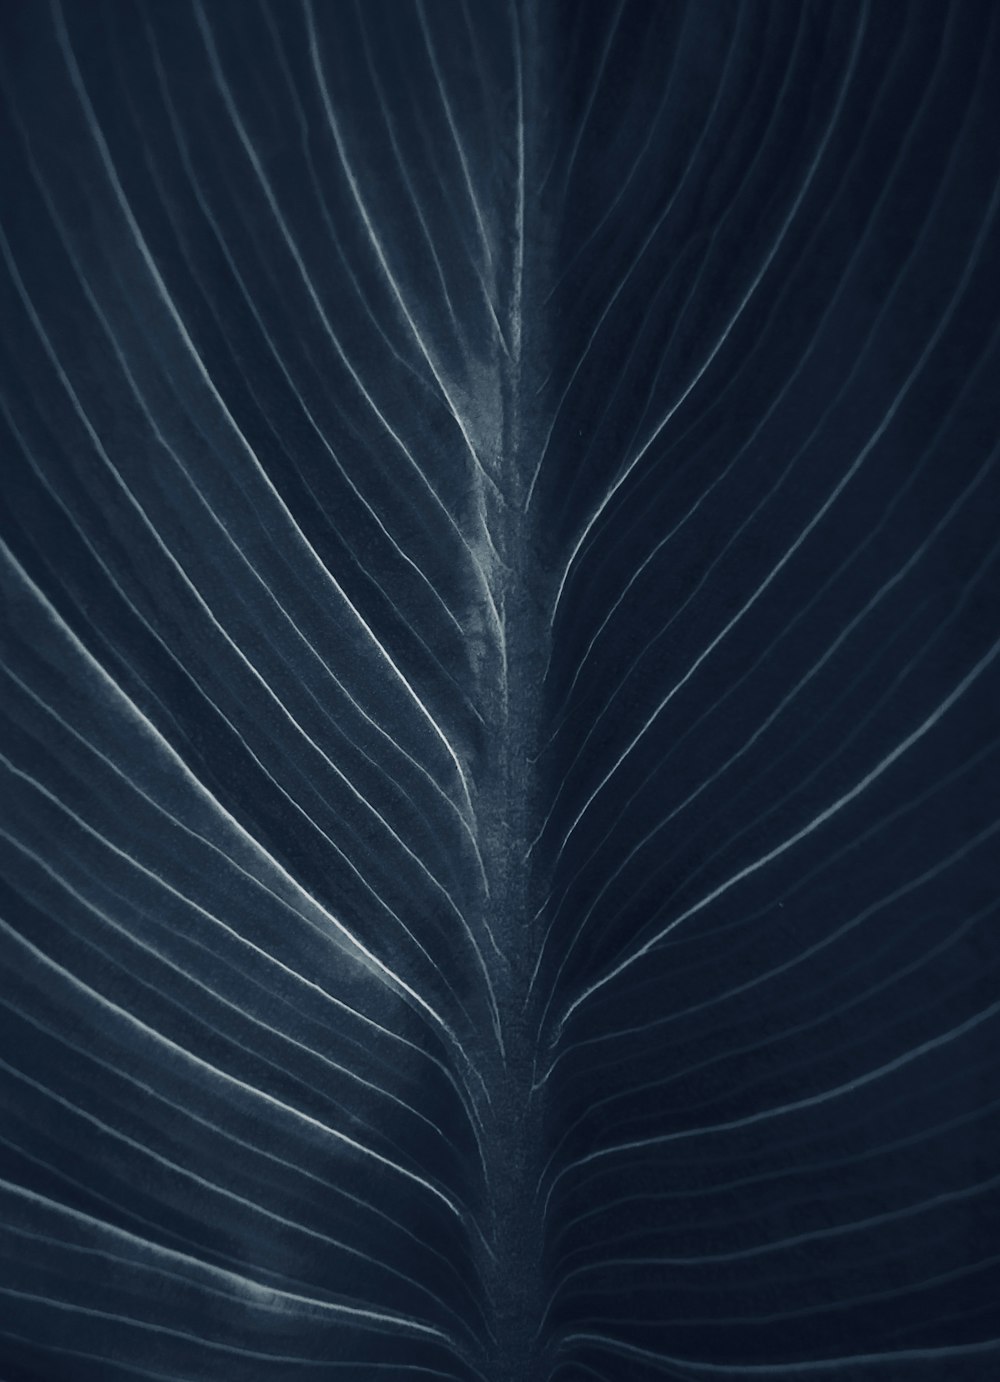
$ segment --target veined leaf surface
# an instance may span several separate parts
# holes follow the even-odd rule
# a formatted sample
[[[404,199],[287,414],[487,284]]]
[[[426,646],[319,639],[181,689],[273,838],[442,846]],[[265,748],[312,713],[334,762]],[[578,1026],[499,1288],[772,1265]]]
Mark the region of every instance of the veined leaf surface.
[[[417,1377],[460,1379],[993,1378],[999,1365],[997,987],[997,261],[1000,14],[988,3],[347,0],[42,0],[5,6],[3,31],[4,733],[0,1369],[4,1382]]]

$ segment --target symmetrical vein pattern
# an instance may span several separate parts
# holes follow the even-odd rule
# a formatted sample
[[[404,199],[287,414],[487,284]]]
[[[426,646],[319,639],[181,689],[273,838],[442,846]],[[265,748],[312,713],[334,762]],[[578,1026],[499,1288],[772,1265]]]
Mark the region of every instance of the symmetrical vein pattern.
[[[424,1377],[483,1382],[776,1377],[977,1382],[1000,1371],[999,721],[1000,10],[983,0],[8,0],[0,19],[3,520],[0,1224],[0,1377],[6,1382]]]

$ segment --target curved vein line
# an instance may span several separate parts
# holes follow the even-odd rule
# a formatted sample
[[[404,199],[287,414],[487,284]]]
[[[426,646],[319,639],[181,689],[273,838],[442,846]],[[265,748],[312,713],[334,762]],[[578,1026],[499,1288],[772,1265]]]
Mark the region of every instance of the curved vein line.
[[[0,1190],[9,1191],[31,1203],[57,1213],[126,1245],[165,1258],[170,1262],[204,1274],[234,1288],[234,1294],[218,1291],[225,1299],[240,1300],[261,1309],[282,1311],[284,1300],[313,1308],[321,1313],[326,1312],[408,1328],[431,1334],[457,1349],[456,1342],[444,1332],[407,1316],[360,1307],[280,1289],[216,1266],[201,1259],[157,1243],[0,1177]],[[124,1264],[135,1264],[135,1259],[81,1244],[71,1243],[16,1226],[7,1225],[14,1233],[43,1241],[66,1250],[96,1254]],[[140,1261],[139,1266],[165,1273],[190,1285],[197,1283],[179,1272],[156,1268]]]
[[[672,699],[687,683],[702,664],[768,588],[837,501],[844,490],[882,439],[929,357],[940,341],[950,321],[956,306],[967,287],[976,267],[1000,200],[1000,181],[993,191],[982,223],[949,304],[879,424],[847,470],[795,540],[750,596],[692,663],[685,673],[666,695],[586,801],[564,837],[557,853],[557,858],[594,801]]]
[[[586,540],[614,497],[712,364],[771,265],[808,192],[841,113],[854,74],[869,16],[870,0],[865,0],[846,70],[829,121],[801,185],[775,239],[725,328],[695,374],[625,466],[585,525],[571,552],[559,583],[550,616],[549,627],[553,624],[569,574]]]
[[[608,1351],[644,1360],[665,1369],[682,1368],[696,1372],[720,1375],[736,1373],[753,1376],[789,1375],[799,1372],[839,1371],[857,1365],[924,1361],[948,1358],[974,1356],[1000,1350],[1000,1338],[973,1343],[938,1347],[895,1350],[792,1362],[771,1362],[764,1364],[712,1363],[661,1354],[594,1332],[580,1331],[564,1335],[561,1344],[584,1342],[604,1348]]]
[[[228,828],[275,872],[284,884],[290,887],[294,896],[305,900],[309,912],[318,912],[348,944],[348,954],[354,954],[390,988],[404,991],[457,1043],[457,1038],[444,1020],[425,1000],[388,966],[370,951],[335,917],[303,888],[284,868],[231,814],[199,780],[155,726],[127,696],[62,619],[51,603],[0,539],[0,553],[7,561],[75,651],[94,672],[116,701],[142,732],[152,739],[157,750],[178,770],[185,781],[223,820]],[[298,913],[305,921],[308,914]]]
[[[454,1150],[454,1144],[439,1126],[399,1096],[280,1028],[271,1024],[214,989],[154,945],[147,942],[114,918],[112,914],[85,895],[25,842],[0,827],[0,837],[27,858],[63,891],[114,932],[223,1006],[256,1027],[305,1053],[338,1074],[359,1084],[372,1093],[379,1095],[424,1123]],[[305,1087],[318,1097],[336,1102],[326,1093],[286,1066],[262,1057],[268,1063]],[[149,981],[150,987],[168,1002],[189,1011],[186,1005]],[[201,1018],[210,1029],[226,1041],[234,1040],[213,1023]],[[114,964],[141,983],[145,983],[124,962],[115,960]],[[84,943],[89,947],[107,953],[97,942],[84,937]],[[144,797],[142,793],[116,768],[125,781]],[[151,798],[145,797],[159,811],[163,811]],[[181,824],[168,814],[163,812],[174,824]]]
[[[750,750],[775,722],[804,688],[823,668],[884,598],[901,583],[965,502],[989,474],[1000,450],[1000,445],[994,449],[966,487],[909,557],[846,624],[832,642],[743,743],[724,763],[705,778],[632,847],[598,890],[576,928],[569,950],[573,949],[582,931],[603,897],[636,857],[679,815]],[[636,797],[636,791],[619,814],[619,821]],[[568,887],[560,902],[560,909],[568,891]]]
[[[461,1222],[465,1222],[465,1213],[461,1207],[436,1185],[338,1130],[266,1092],[230,1074],[170,1039],[88,985],[0,919],[0,928],[24,948],[45,968],[52,970],[72,989],[77,990],[101,1009],[111,1014],[187,1063],[215,1078],[228,1087],[232,1087],[314,1129],[353,1151],[371,1159],[434,1196]]]
[[[358,790],[347,776],[294,717],[259,671],[215,616],[197,588],[150,520],[108,455],[67,376],[30,299],[0,231],[0,244],[20,294],[46,350],[94,446],[129,502],[139,515],[155,541],[209,620],[281,713],[358,801],[370,811],[446,900],[469,940],[484,976],[491,1003],[495,1006],[490,975],[477,941],[464,915],[448,891],[378,811]],[[211,517],[266,590],[271,593],[201,494],[180,458],[163,436],[135,383],[121,350],[114,344],[125,374],[158,442],[171,457]],[[403,921],[364,876],[347,854],[297,803],[293,802],[313,827],[331,846],[365,888],[397,923],[422,953],[426,952]],[[259,762],[242,735],[237,734],[250,756]],[[99,319],[114,340],[99,308],[95,306]],[[264,769],[271,781],[288,797],[268,770]]]
[[[424,357],[439,388],[441,395],[460,431],[470,456],[484,480],[494,489],[495,484],[482,462],[469,434],[466,423],[454,401],[431,351],[421,334],[389,265],[383,245],[372,220],[350,161],[329,92],[319,46],[311,0],[303,0],[311,60],[323,106],[351,195],[385,279],[420,352]],[[206,41],[210,43],[210,32],[199,0],[193,0]],[[217,56],[212,63],[219,72]]]
[[[572,1013],[585,1001],[622,973],[657,945],[678,926],[701,911],[744,879],[754,874],[819,828],[862,793],[938,723],[992,663],[1000,652],[999,638],[929,716],[887,754],[857,783],[785,840],[731,876],[680,914],[646,943],[630,954],[610,971],[585,989],[567,1008],[558,1025],[560,1032]]]
[[[182,162],[196,200],[213,232],[217,243],[274,360],[315,436],[345,482],[403,562],[411,567],[458,632],[462,633],[461,624],[433,583],[419,565],[394,538],[378,512],[358,487],[314,417],[268,330],[254,296],[248,289],[237,266],[228,242],[223,234],[202,190],[172,97],[153,28],[147,20],[146,35],[164,103]],[[274,22],[266,3],[262,11],[268,23]],[[386,596],[387,602],[399,613],[394,603]],[[408,622],[399,614],[401,621],[409,627]]]
[[[547,1200],[562,1177],[586,1165],[613,1156],[643,1151],[648,1148],[737,1130],[818,1106],[864,1087],[967,1034],[1000,1013],[1000,999],[957,1025],[923,1042],[875,1068],[816,1094],[718,1123],[683,1129],[600,1148],[567,1164],[552,1180]]]
[[[460,779],[470,816],[474,815],[467,779],[456,751],[387,650],[313,548],[270,479],[218,390],[198,352],[154,259],[125,194],[103,133],[98,123],[70,42],[59,0],[50,0],[57,39],[107,177],[152,280],[200,377],[238,440],[241,448],[273,498],[296,541],[323,578],[330,584],[439,739],[452,761]]]
[[[448,126],[460,163],[463,181],[466,189],[487,264],[492,264],[493,254],[486,228],[482,207],[477,197],[464,147],[457,126],[427,21],[423,0],[416,0],[417,17],[426,48]]]

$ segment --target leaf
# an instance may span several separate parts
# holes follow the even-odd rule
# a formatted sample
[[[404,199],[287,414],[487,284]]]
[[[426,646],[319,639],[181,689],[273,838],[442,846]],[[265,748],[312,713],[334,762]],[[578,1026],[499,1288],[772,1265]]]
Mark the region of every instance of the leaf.
[[[4,1381],[426,1376],[458,1379],[827,1377],[988,1379],[997,1369],[997,690],[997,13],[988,3],[467,4],[459,0],[53,4],[5,8],[3,186],[4,673],[2,1266]]]

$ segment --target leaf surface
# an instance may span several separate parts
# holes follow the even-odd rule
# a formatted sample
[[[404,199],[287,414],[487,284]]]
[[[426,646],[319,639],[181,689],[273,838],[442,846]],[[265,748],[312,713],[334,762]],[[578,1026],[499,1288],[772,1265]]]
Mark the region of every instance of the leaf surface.
[[[997,1140],[997,458],[998,15],[989,3],[661,3],[272,0],[8,4],[2,17],[3,587],[2,1050],[0,1348],[5,1382],[308,1377],[988,1379],[1000,1349]]]

